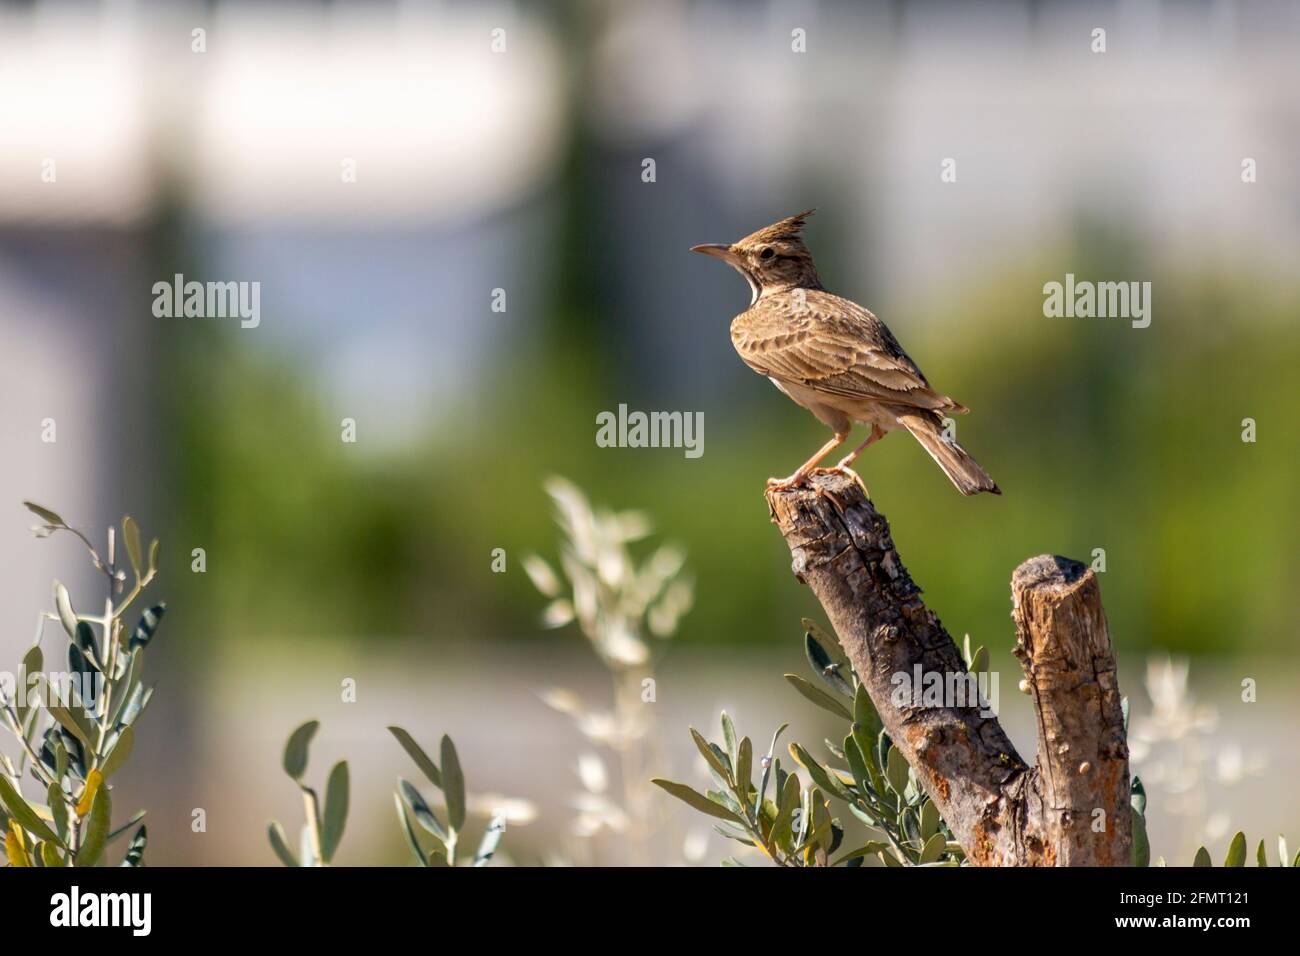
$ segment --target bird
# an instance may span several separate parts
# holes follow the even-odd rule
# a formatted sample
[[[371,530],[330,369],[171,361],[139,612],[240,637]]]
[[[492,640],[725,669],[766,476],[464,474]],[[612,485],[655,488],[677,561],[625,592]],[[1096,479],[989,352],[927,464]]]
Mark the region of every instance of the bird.
[[[691,251],[719,258],[734,267],[748,282],[752,295],[749,307],[734,318],[729,328],[733,344],[744,364],[767,378],[787,396],[832,429],[835,435],[789,477],[767,479],[768,491],[792,488],[806,482],[814,472],[827,470],[852,476],[866,490],[861,478],[850,466],[868,447],[899,426],[911,433],[963,495],[1002,492],[990,476],[956,441],[944,434],[944,415],[968,413],[969,409],[935,390],[886,325],[868,309],[826,290],[801,233],[815,209],[809,209],[760,229],[731,244],[704,244],[691,247]],[[848,440],[854,422],[872,426],[868,437],[832,469],[818,469],[820,461]]]

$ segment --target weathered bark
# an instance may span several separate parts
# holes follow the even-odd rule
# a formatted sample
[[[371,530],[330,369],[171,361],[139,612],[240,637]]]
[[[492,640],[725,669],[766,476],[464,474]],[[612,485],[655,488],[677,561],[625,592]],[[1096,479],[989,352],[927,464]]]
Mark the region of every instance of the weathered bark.
[[[914,700],[897,701],[895,675],[938,672],[948,688],[967,678],[965,661],[937,617],[927,609],[893,545],[888,525],[851,478],[821,471],[805,486],[768,493],[772,516],[791,549],[794,573],[817,596],[896,746],[903,752],[970,859],[976,865],[1129,865],[1131,845],[1127,751],[1114,662],[1095,575],[1080,563],[1042,555],[1017,568],[1012,584],[1019,657],[1038,716],[1039,754],[1036,767],[1029,767],[1016,752],[995,716],[984,716],[978,703],[917,707]]]

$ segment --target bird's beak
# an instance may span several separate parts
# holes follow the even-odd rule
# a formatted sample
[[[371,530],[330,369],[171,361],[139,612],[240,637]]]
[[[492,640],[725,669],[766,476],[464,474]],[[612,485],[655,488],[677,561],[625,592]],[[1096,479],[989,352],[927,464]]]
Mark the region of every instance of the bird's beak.
[[[726,244],[702,244],[691,247],[691,251],[719,258],[734,265],[738,263],[739,260],[735,253],[731,251],[731,246]]]

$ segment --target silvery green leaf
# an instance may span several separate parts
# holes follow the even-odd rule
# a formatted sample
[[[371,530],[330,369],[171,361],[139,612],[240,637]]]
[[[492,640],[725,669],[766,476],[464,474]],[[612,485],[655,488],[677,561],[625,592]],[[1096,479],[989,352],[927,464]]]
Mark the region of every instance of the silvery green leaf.
[[[48,524],[56,527],[63,528],[67,527],[66,522],[58,514],[35,503],[30,501],[22,501],[23,505],[30,511],[35,514]]]
[[[1246,840],[1243,832],[1239,831],[1231,840],[1228,852],[1224,862],[1224,867],[1244,867],[1246,854]]]
[[[785,674],[785,679],[802,695],[811,702],[833,714],[847,721],[852,721],[852,716],[848,709],[837,699],[816,687],[800,676],[795,674]]]
[[[812,829],[807,838],[807,842],[818,847],[822,852],[827,853],[831,852],[834,837],[829,805],[821,791],[815,787],[811,794]]]
[[[278,822],[273,821],[268,827],[268,838],[271,846],[276,855],[286,867],[295,868],[299,866],[299,862],[288,846],[286,835]]]
[[[828,769],[824,767],[805,749],[797,743],[793,743],[788,747],[793,758],[806,769],[816,785],[851,804],[853,799],[844,786]]]
[[[311,720],[297,727],[289,737],[284,751],[282,763],[285,772],[293,779],[300,782],[308,764],[309,748],[312,739],[319,727],[319,720]]]
[[[155,635],[160,622],[167,608],[164,602],[145,610],[130,639],[129,646],[133,648],[147,646]]]
[[[708,790],[705,794],[706,798],[714,803],[722,806],[734,813],[737,817],[744,818],[745,814],[735,796],[729,792],[723,791]]]
[[[398,778],[398,786],[402,797],[410,808],[412,814],[421,826],[445,844],[449,839],[447,830],[438,819],[417,789],[404,779]]]
[[[28,697],[26,681],[28,675],[41,673],[43,666],[43,655],[39,645],[33,645],[25,654],[22,662],[23,674],[23,686],[15,686],[15,706],[20,722],[25,721],[28,710]]]
[[[732,767],[736,765],[738,757],[738,741],[732,720],[725,710],[720,713],[725,748]]]
[[[1198,850],[1195,856],[1192,866],[1197,868],[1204,867],[1213,867],[1211,857],[1206,849],[1203,845]]]
[[[726,821],[743,825],[741,818],[733,811],[709,799],[688,786],[665,779],[655,778],[651,782],[699,811]]]
[[[881,841],[871,841],[841,856],[831,864],[832,866],[847,865],[853,860],[858,859],[887,850],[888,844]]]
[[[123,535],[128,553],[128,557],[137,578],[142,578],[143,558],[140,531],[138,524],[131,516],[127,515],[123,520]]]
[[[892,789],[901,796],[905,793],[907,787],[909,775],[909,765],[902,753],[895,747],[891,747],[888,753],[886,764],[886,776]]]
[[[93,730],[84,715],[80,707],[73,708],[47,705],[46,710],[93,755],[93,747],[92,741]]]
[[[695,728],[691,727],[689,731],[698,750],[708,765],[729,785],[732,781],[731,771],[724,756],[715,751],[713,747]]]
[[[126,867],[138,867],[142,865],[144,853],[147,843],[147,830],[145,826],[141,826],[136,832],[129,845],[121,866]]]
[[[1130,791],[1131,791],[1130,802],[1133,810],[1140,814],[1145,815],[1147,801],[1144,787],[1139,776],[1132,776]]]
[[[63,794],[62,788],[57,780],[49,784],[48,798],[53,824],[62,845],[67,846],[69,831],[69,816],[67,804]]]
[[[921,807],[920,816],[920,834],[922,839],[927,841],[939,832],[940,816],[937,806],[932,801],[926,800]]]
[[[492,817],[476,852],[473,862],[474,867],[483,867],[489,864],[495,852],[506,826],[505,818],[499,814]]]
[[[463,828],[466,812],[466,794],[463,774],[453,742],[448,735],[443,735],[441,742],[441,770],[443,782],[443,793],[446,804],[449,824],[452,831],[458,832]]]
[[[712,829],[720,835],[726,838],[752,847],[756,845],[751,837],[744,832],[733,826],[717,825]]]
[[[752,763],[752,743],[747,736],[742,738],[739,744],[735,776],[736,789],[742,798],[742,802],[747,802],[749,789],[751,785]]]
[[[389,725],[388,729],[411,758],[435,787],[442,789],[442,782],[441,775],[437,767],[406,730],[400,727]]]
[[[1132,866],[1143,868],[1150,866],[1150,846],[1143,814],[1135,809],[1131,814],[1132,847],[1131,856]]]
[[[853,719],[855,736],[859,737],[859,744],[865,756],[870,753],[872,746],[884,726],[864,685],[859,685],[855,693]]]
[[[937,862],[944,852],[945,839],[940,833],[933,833],[925,843],[920,852],[917,862],[921,865]]]
[[[102,854],[110,828],[111,818],[111,800],[108,787],[100,785],[95,791],[89,814],[89,820],[82,832],[82,841],[75,857],[75,865],[81,867],[95,866]]]
[[[806,636],[810,635],[823,649],[834,662],[848,665],[848,660],[843,651],[836,636],[830,633],[815,621],[809,618],[801,618],[801,626]]]
[[[824,683],[834,691],[850,698],[854,697],[854,690],[851,682],[844,677],[842,671],[846,667],[843,663],[833,658],[830,653],[815,637],[810,630],[805,635],[805,652],[811,668]]]
[[[120,685],[123,691],[117,702],[112,721],[114,725],[123,723],[122,716],[128,703],[139,687],[143,669],[144,648],[136,648],[131,650],[123,650],[119,655],[118,662],[124,662],[125,672],[125,680],[121,680]]]
[[[784,722],[774,733],[768,750],[762,763],[762,769],[756,803],[761,808],[766,797],[767,785],[772,772],[772,766],[775,759],[775,749],[780,736],[789,725]]]
[[[76,675],[85,687],[87,681],[93,680],[93,675],[98,673],[98,669],[93,666],[75,643],[68,643],[68,666],[70,674]]]
[[[54,602],[57,615],[69,638],[75,640],[77,620],[67,588],[60,582],[56,580],[53,585]]]
[[[1268,866],[1267,857],[1265,849],[1265,842],[1260,839],[1257,850],[1257,865],[1262,868],[1267,868]]]
[[[792,828],[794,811],[799,807],[802,794],[798,778],[792,774],[786,776],[777,793],[777,811],[769,835],[769,844],[787,851],[790,847],[793,835]]]
[[[137,683],[123,707],[117,719],[117,723],[124,726],[129,726],[135,722],[150,700],[153,692],[153,687],[145,688],[143,684]]]
[[[134,732],[131,726],[124,726],[116,735],[116,740],[100,768],[101,772],[106,779],[120,769],[132,752]]]
[[[869,794],[874,790],[874,784],[872,780],[856,738],[851,734],[845,738],[844,747],[845,756],[849,769],[862,793]]]
[[[909,843],[914,844],[920,844],[924,842],[920,832],[919,817],[913,808],[907,808],[899,815],[900,829]]]
[[[399,793],[394,795],[397,812],[403,827],[403,832],[412,853],[422,867],[428,865],[425,855],[419,844],[409,818],[406,807]]]
[[[321,835],[322,856],[325,862],[329,862],[337,849],[344,831],[349,807],[349,777],[347,761],[340,761],[332,768],[327,781]]]

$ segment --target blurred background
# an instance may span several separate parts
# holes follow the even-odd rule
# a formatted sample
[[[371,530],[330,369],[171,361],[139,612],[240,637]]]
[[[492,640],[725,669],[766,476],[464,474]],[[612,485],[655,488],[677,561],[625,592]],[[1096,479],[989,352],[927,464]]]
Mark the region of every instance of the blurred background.
[[[80,594],[100,589],[75,540],[32,540],[24,497],[54,508],[97,540],[128,511],[163,542],[163,571],[152,593],[170,607],[150,664],[160,682],[114,804],[148,807],[152,864],[271,865],[266,820],[298,826],[302,803],[278,764],[285,737],[303,719],[322,719],[308,775],[319,784],[334,759],[351,760],[354,795],[339,863],[396,865],[407,859],[390,795],[397,776],[420,777],[384,727],[400,723],[430,750],[451,733],[480,807],[513,806],[502,857],[520,863],[712,863],[741,849],[643,783],[652,773],[703,784],[687,725],[716,733],[721,707],[763,748],[779,722],[808,747],[843,730],[788,688],[782,672],[804,672],[800,617],[820,615],[766,514],[763,479],[792,471],[828,434],[737,359],[726,329],[750,293],[734,271],[690,252],[816,205],[806,235],[827,286],[880,314],[937,387],[973,408],[958,433],[1005,493],[964,500],[908,437],[873,446],[859,466],[910,570],[951,632],[990,647],[1006,725],[1027,759],[1035,749],[1030,703],[1017,693],[1008,581],[1017,563],[1043,551],[1106,562],[1101,586],[1133,718],[1134,766],[1147,782],[1153,855],[1186,864],[1203,841],[1220,860],[1231,832],[1300,841],[1296,592],[1300,552],[1295,368],[1300,367],[1300,6],[1282,0],[1100,3],[383,2],[117,3],[0,2],[0,546],[3,667],[15,669],[57,576]],[[599,505],[639,511],[654,528],[628,548],[652,562],[671,598],[612,645],[567,621],[524,571],[532,552],[560,568],[549,476],[564,476]],[[1066,277],[1152,283],[1152,323],[1043,317],[1043,285]],[[597,447],[596,415],[619,408],[704,413],[704,452]],[[260,282],[262,320],[154,317],[154,282]],[[570,517],[586,513],[577,491],[555,484]],[[653,704],[628,690],[653,677]]]

